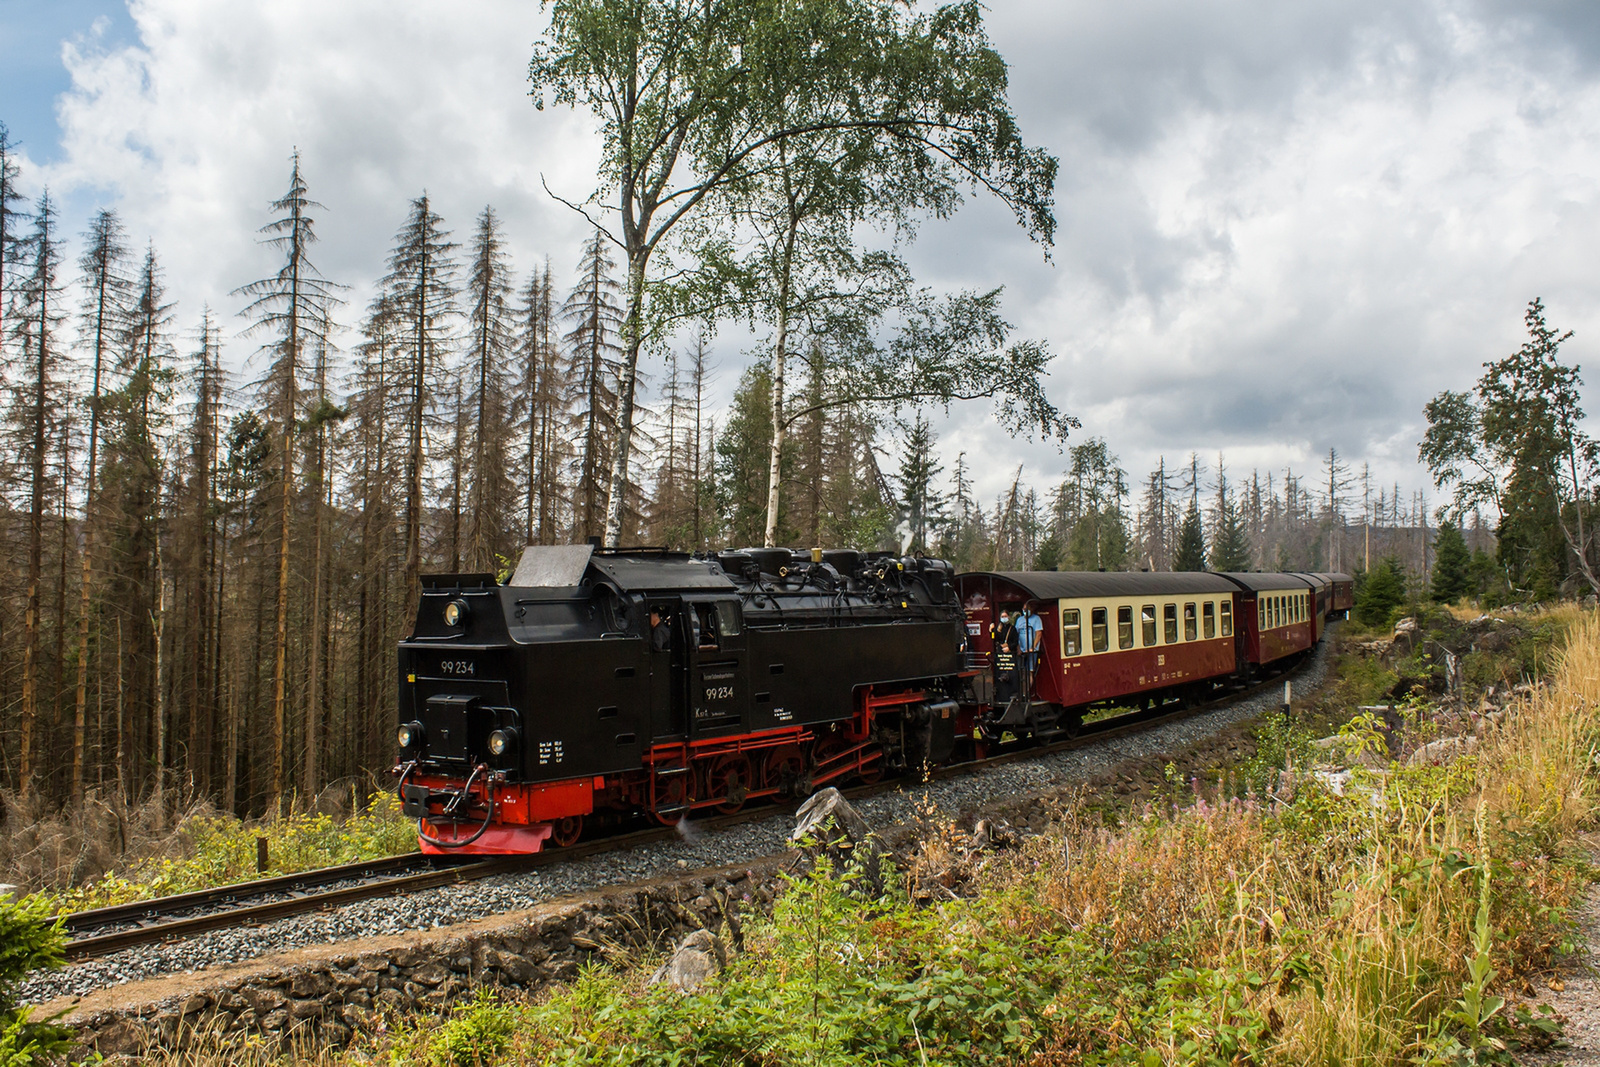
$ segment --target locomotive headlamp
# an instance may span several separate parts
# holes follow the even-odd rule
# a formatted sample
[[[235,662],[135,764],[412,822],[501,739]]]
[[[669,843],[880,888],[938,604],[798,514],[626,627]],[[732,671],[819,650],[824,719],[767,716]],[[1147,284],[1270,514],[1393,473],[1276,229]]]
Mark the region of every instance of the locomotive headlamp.
[[[457,599],[447,603],[443,611],[443,619],[446,625],[453,628],[463,625],[467,620],[469,613],[468,607],[465,601]]]
[[[494,730],[488,737],[488,749],[491,755],[497,758],[503,757],[514,749],[517,733],[514,727]]]
[[[401,725],[397,732],[397,741],[399,748],[403,750],[420,747],[424,735],[422,726],[417,721]]]

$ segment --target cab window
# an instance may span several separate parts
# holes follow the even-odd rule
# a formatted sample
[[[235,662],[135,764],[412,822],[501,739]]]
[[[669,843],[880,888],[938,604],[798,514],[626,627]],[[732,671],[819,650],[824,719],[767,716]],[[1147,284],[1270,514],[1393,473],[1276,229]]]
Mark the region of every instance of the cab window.
[[[1093,648],[1094,652],[1105,652],[1108,648],[1108,632],[1107,609],[1103,607],[1096,607],[1091,610],[1091,625]]]
[[[1164,609],[1164,642],[1169,644],[1178,642],[1177,604],[1165,604]]]
[[[1233,634],[1233,629],[1232,606],[1230,601],[1225,600],[1221,604],[1220,610],[1221,620],[1221,636],[1230,638]]]
[[[1191,641],[1196,640],[1198,636],[1197,625],[1197,612],[1195,602],[1184,603],[1184,641]]]
[[[725,638],[738,636],[742,632],[740,606],[736,601],[718,601],[716,605],[717,621],[720,634]]]
[[[1157,617],[1156,606],[1151,604],[1141,606],[1142,644],[1146,647],[1154,646],[1157,642]]]
[[[691,624],[693,631],[693,641],[699,650],[714,650],[719,647],[718,632],[718,613],[715,606],[710,604],[696,604],[693,608],[694,614]]]
[[[1216,635],[1216,603],[1207,601],[1202,604],[1202,630],[1205,640],[1213,639]]]
[[[1080,614],[1079,609],[1063,609],[1062,614],[1062,656],[1078,656],[1081,652],[1081,637]]]

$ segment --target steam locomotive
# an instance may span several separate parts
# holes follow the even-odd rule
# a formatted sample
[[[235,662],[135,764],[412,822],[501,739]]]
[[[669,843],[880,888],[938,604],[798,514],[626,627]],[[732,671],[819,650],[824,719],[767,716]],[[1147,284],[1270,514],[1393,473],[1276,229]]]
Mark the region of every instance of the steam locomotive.
[[[981,755],[997,745],[1069,735],[1092,706],[1185,701],[1302,655],[1320,638],[1322,617],[1338,611],[1344,575],[986,573],[955,575],[943,560],[841,550],[750,549],[709,555],[577,545],[528,547],[505,586],[488,573],[426,576],[414,628],[399,650],[399,792],[406,814],[417,819],[422,851],[439,854],[532,853],[643,817],[673,824],[698,812],[734,812],[749,802]],[[994,638],[999,611],[1027,607],[1038,615],[1042,637],[1037,654],[1013,655]]]

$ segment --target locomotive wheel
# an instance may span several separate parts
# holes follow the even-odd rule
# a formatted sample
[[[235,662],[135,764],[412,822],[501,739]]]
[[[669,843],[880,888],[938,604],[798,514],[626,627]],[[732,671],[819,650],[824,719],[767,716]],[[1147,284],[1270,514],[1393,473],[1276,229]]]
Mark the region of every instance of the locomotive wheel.
[[[656,808],[652,813],[657,820],[664,825],[671,826],[676,825],[688,813],[679,811],[663,814],[662,809],[675,809],[683,806],[687,800],[687,786],[690,775],[681,774],[660,780]]]
[[[768,752],[763,763],[761,784],[763,789],[776,789],[782,795],[794,795],[800,791],[800,785],[805,773],[805,758],[798,745],[784,745],[772,749]]]
[[[575,815],[558,819],[553,823],[550,843],[556,847],[565,848],[570,847],[576,843],[581,835],[584,821],[582,815]]]
[[[743,807],[752,779],[752,770],[749,758],[741,754],[727,754],[712,763],[707,775],[706,797],[727,797],[726,801],[715,807],[720,814],[734,814]]]
[[[856,774],[862,784],[871,785],[880,781],[884,773],[884,757],[879,749],[876,759],[862,767]],[[873,755],[873,751],[862,752],[863,757]]]

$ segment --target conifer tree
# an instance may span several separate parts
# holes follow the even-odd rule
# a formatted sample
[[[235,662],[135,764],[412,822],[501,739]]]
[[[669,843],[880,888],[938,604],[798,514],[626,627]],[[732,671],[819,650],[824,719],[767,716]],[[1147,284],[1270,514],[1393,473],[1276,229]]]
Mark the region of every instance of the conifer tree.
[[[313,797],[321,787],[322,771],[321,753],[323,728],[330,709],[329,684],[331,612],[329,602],[331,579],[330,511],[333,479],[330,475],[330,432],[348,413],[331,398],[328,386],[331,352],[329,310],[324,306],[322,321],[314,336],[311,401],[303,424],[311,435],[306,494],[312,517],[311,545],[311,603],[309,624],[308,693],[302,721],[302,741],[305,753],[302,788]]]
[[[525,402],[526,454],[523,468],[526,476],[524,543],[549,545],[556,542],[563,512],[563,470],[568,456],[564,431],[569,419],[565,406],[568,398],[567,366],[553,342],[553,298],[549,261],[532,274],[523,295],[519,311],[520,390]]]
[[[449,329],[457,313],[457,265],[454,254],[457,249],[425,194],[412,202],[410,214],[398,233],[389,261],[389,273],[382,282],[395,321],[397,372],[403,396],[405,437],[404,604],[414,605],[418,602],[422,561],[423,492],[428,458],[425,451],[426,428],[434,410],[437,390],[446,378],[446,363],[452,342]]]
[[[381,758],[389,743],[385,735],[393,683],[389,660],[393,636],[406,609],[396,601],[394,579],[401,571],[395,548],[405,542],[396,537],[395,488],[405,464],[400,450],[406,435],[394,429],[404,425],[401,399],[405,391],[397,376],[400,326],[391,296],[381,293],[372,301],[362,325],[350,409],[353,415],[355,457],[351,458],[352,492],[360,507],[358,542],[360,579],[357,591],[357,628],[353,703],[361,737],[360,758],[366,766]]]
[[[81,564],[71,786],[73,803],[82,803],[85,777],[89,667],[95,539],[99,518],[97,511],[100,435],[106,363],[118,339],[128,327],[132,284],[127,272],[127,252],[124,229],[115,213],[104,209],[96,215],[85,238],[85,249],[79,261],[84,295],[79,318],[79,339],[90,355],[89,425],[81,530]]]
[[[1202,571],[1206,569],[1206,548],[1203,525],[1196,499],[1192,497],[1179,529],[1171,568],[1177,572]]]
[[[731,545],[748,546],[761,544],[765,527],[766,467],[771,435],[770,368],[756,364],[743,373],[717,439],[718,501]]]
[[[1435,543],[1435,562],[1431,577],[1430,590],[1433,600],[1442,603],[1453,603],[1469,593],[1471,586],[1470,568],[1472,559],[1460,530],[1456,524],[1447,521],[1440,525]]]
[[[907,551],[923,554],[929,551],[930,534],[936,531],[942,520],[944,501],[933,482],[944,470],[934,457],[933,448],[936,441],[931,425],[922,413],[918,412],[911,423],[900,425],[903,435],[898,479],[902,512],[909,529]]]
[[[121,638],[117,685],[121,693],[117,728],[118,772],[130,798],[139,790],[138,778],[124,779],[135,767],[149,767],[153,795],[159,799],[165,787],[167,726],[162,632],[165,622],[165,579],[161,556],[162,490],[165,483],[164,442],[173,374],[171,341],[166,333],[172,317],[155,252],[148,248],[136,280],[136,295],[119,369],[123,385],[107,398],[109,423],[103,488],[108,520],[107,603],[113,605]]]
[[[1405,583],[1402,571],[1394,557],[1384,556],[1366,576],[1361,589],[1357,591],[1354,609],[1355,617],[1364,625],[1375,627],[1386,625],[1397,608],[1404,603],[1406,595]]]
[[[562,307],[561,316],[571,327],[563,339],[568,351],[569,404],[574,419],[578,451],[574,482],[574,539],[579,540],[604,534],[606,525],[606,476],[619,435],[617,379],[622,351],[618,342],[624,314],[617,300],[621,288],[612,275],[615,268],[606,237],[597,230],[587,242],[578,268],[579,280]]]
[[[15,145],[4,122],[0,122],[0,349],[10,336],[7,329],[7,319],[16,282],[17,269],[23,261],[24,251],[22,232],[22,220],[27,216],[13,207],[24,199],[17,186],[21,170],[15,158]]]
[[[173,544],[176,617],[182,626],[174,636],[174,693],[179,696],[187,728],[185,749],[191,778],[203,794],[211,794],[216,749],[218,612],[220,601],[219,518],[218,483],[220,468],[221,403],[225,385],[217,328],[207,307],[203,312],[198,334],[199,347],[193,356],[194,407],[185,435],[181,488],[174,502]]]
[[[277,216],[261,229],[267,244],[283,256],[282,265],[273,275],[242,287],[239,292],[251,299],[241,314],[253,321],[246,334],[270,334],[272,358],[265,384],[266,404],[275,428],[279,487],[279,525],[272,702],[272,790],[270,801],[274,811],[280,806],[285,787],[286,718],[288,713],[289,595],[298,429],[302,408],[300,377],[314,338],[320,337],[331,309],[341,303],[336,294],[340,286],[324,278],[310,260],[310,249],[316,238],[313,211],[323,206],[309,199],[297,151],[293,154],[289,189],[269,207]]]
[[[471,268],[466,292],[470,303],[467,402],[472,412],[470,463],[467,470],[465,566],[472,571],[495,571],[497,558],[513,552],[516,492],[511,469],[511,391],[512,355],[514,347],[513,292],[509,261],[497,216],[487,205],[479,216],[470,252]]]
[[[35,740],[40,725],[41,633],[41,592],[45,517],[60,486],[48,480],[50,433],[60,414],[63,347],[57,333],[64,315],[60,307],[61,288],[58,276],[61,251],[55,231],[55,209],[46,190],[39,199],[33,216],[34,226],[22,249],[26,271],[18,287],[18,309],[13,326],[19,362],[14,407],[16,430],[15,451],[27,469],[28,493],[26,580],[22,690],[17,778],[20,794],[28,796],[36,783]]]
[[[1246,527],[1228,483],[1221,457],[1219,456],[1217,489],[1212,518],[1213,535],[1209,558],[1210,570],[1221,572],[1249,571],[1251,562],[1251,545]]]

